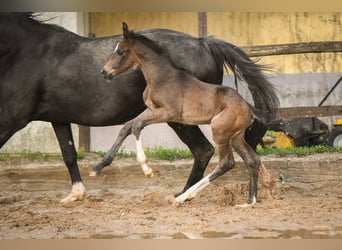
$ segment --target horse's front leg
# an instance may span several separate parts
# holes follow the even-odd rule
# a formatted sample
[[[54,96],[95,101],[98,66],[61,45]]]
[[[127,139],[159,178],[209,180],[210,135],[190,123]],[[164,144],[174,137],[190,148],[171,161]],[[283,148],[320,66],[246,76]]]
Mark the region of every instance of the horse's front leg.
[[[67,203],[75,201],[84,199],[86,192],[86,190],[83,184],[77,163],[77,153],[75,148],[71,129],[70,124],[58,124],[52,123],[53,127],[59,143],[62,152],[63,158],[65,163],[68,168],[72,184],[72,190],[68,196],[61,200],[62,203]]]

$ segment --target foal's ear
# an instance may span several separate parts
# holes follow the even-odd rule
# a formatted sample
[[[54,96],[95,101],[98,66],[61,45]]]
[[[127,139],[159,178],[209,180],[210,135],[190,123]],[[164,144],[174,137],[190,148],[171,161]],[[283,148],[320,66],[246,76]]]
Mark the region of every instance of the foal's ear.
[[[130,33],[128,29],[128,25],[124,22],[122,23],[123,35],[125,39],[128,39],[130,37]]]

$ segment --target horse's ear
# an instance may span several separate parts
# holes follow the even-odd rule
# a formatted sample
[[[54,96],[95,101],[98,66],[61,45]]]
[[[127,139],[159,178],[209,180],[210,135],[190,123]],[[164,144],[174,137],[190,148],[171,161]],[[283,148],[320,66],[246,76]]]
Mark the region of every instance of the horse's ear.
[[[128,39],[130,37],[130,33],[128,29],[128,25],[124,22],[122,23],[123,35],[125,39]]]

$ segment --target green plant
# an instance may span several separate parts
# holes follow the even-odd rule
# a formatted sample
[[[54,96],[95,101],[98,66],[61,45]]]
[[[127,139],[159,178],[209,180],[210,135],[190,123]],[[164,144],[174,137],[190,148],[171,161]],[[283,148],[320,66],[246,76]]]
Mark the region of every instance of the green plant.
[[[149,158],[153,158],[163,160],[173,161],[177,160],[182,159],[192,158],[192,155],[190,151],[189,150],[181,149],[170,149],[163,147],[156,147],[158,148],[150,149],[146,149],[145,152],[147,157]]]
[[[42,160],[57,159],[61,158],[61,154],[55,153],[44,153],[40,152],[22,151],[24,152],[14,153],[0,153],[0,158],[1,160],[14,159],[19,159],[38,160]]]
[[[77,158],[80,160],[85,158],[86,152],[83,150],[78,150],[77,153]]]
[[[268,130],[267,132],[266,130],[265,136],[270,136],[268,137],[276,138],[276,134],[272,131]]]

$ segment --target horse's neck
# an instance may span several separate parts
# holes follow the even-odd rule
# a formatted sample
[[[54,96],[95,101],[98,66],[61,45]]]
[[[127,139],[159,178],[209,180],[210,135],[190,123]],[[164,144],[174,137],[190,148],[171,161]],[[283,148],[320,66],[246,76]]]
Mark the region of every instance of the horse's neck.
[[[146,50],[136,50],[135,52],[137,56],[138,63],[144,75],[146,81],[148,85],[152,85],[160,82],[162,80],[161,79],[165,78],[175,70],[176,70],[173,66],[170,60],[167,56],[161,54],[157,54],[157,53],[148,48],[144,49]]]

